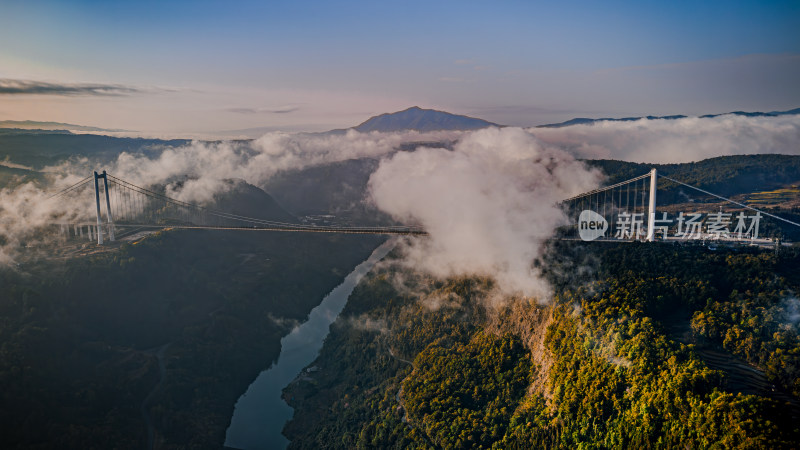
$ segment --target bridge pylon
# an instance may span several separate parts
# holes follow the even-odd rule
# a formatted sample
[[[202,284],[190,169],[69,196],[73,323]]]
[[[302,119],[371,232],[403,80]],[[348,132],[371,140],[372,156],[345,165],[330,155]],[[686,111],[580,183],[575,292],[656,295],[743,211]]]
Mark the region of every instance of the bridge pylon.
[[[655,231],[656,209],[657,172],[657,168],[652,168],[650,172],[649,204],[648,209],[648,215],[647,228],[646,241],[651,242],[655,241]]]
[[[104,170],[101,175],[96,171],[94,171],[94,179],[96,199],[97,227],[97,241],[98,245],[103,245],[103,235],[100,200],[100,193],[98,180],[102,177],[104,184],[104,191],[105,195],[108,227],[108,235],[111,242],[115,240],[114,226],[109,194],[108,180],[106,171]]]

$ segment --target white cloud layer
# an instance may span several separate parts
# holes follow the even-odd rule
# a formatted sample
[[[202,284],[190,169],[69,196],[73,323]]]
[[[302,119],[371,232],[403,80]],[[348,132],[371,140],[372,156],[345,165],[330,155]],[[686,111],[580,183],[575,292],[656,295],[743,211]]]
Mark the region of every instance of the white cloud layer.
[[[402,222],[420,224],[429,234],[429,239],[415,240],[405,248],[406,262],[412,268],[426,270],[437,277],[470,274],[493,276],[503,292],[547,299],[550,290],[531,265],[540,254],[541,245],[566,218],[556,203],[564,198],[597,187],[601,176],[562,150],[544,144],[529,133],[519,128],[489,128],[465,135],[453,150],[420,148],[413,152],[398,153],[383,161],[370,179],[371,196],[377,206]]]
[[[70,196],[59,198],[50,198],[49,194],[42,190],[33,183],[27,183],[15,188],[0,188],[0,265],[6,265],[14,262],[17,255],[17,249],[32,237],[37,227],[56,222],[67,222],[74,223],[86,220],[86,211],[90,211],[94,204],[93,199],[88,196],[81,198]],[[69,187],[83,178],[75,175],[58,176],[54,181],[55,190]]]
[[[225,179],[238,178],[257,186],[263,186],[270,177],[279,172],[361,158],[379,158],[396,150],[402,143],[422,141],[448,141],[458,139],[462,132],[450,131],[421,133],[413,131],[390,133],[359,133],[353,129],[339,134],[296,134],[280,132],[271,132],[252,142],[234,141],[205,142],[196,140],[189,145],[167,149],[155,157],[138,154],[122,153],[107,171],[115,176],[138,185],[166,184],[168,195],[182,201],[203,203],[211,200],[213,194],[226,188]],[[77,172],[81,168],[71,165],[47,169],[57,171]],[[192,179],[187,182],[183,181],[186,176]]]
[[[800,155],[800,115],[790,115],[775,117],[749,117],[733,115],[724,115],[711,118],[692,117],[672,120],[663,119],[627,121],[607,121],[586,125],[576,125],[559,128],[533,128],[528,130],[544,142],[568,151],[581,158],[596,159],[613,159],[646,163],[676,163],[697,161],[717,156],[774,153]]]

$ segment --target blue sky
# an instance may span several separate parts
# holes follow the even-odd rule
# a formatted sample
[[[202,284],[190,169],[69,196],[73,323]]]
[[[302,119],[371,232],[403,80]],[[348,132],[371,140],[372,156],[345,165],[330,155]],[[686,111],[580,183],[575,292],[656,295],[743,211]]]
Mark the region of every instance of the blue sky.
[[[367,1],[219,2],[201,1],[71,2],[3,1],[0,10],[0,120],[48,120],[162,133],[208,132],[256,127],[292,130],[317,130],[354,125],[372,115],[416,105],[467,114],[510,125],[533,125],[583,116],[593,117],[650,114],[699,114],[741,110],[776,110],[800,107],[800,2],[682,2],[625,2],[431,1]]]

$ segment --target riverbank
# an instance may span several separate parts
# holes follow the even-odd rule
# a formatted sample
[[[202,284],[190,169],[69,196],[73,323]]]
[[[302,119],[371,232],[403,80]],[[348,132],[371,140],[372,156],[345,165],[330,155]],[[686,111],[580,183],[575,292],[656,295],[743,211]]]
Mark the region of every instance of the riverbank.
[[[318,306],[312,310],[307,321],[293,329],[291,333],[281,340],[281,353],[276,363],[260,374],[247,391],[237,402],[227,435],[225,445],[232,448],[268,448],[272,449],[285,448],[289,442],[281,433],[284,425],[292,416],[293,411],[282,398],[282,389],[304,373],[314,370],[302,370],[316,358],[329,331],[331,323],[336,319],[348,300],[349,295],[365,274],[394,247],[396,241],[390,240],[373,251],[369,258],[360,264],[345,278],[343,282],[329,293]]]

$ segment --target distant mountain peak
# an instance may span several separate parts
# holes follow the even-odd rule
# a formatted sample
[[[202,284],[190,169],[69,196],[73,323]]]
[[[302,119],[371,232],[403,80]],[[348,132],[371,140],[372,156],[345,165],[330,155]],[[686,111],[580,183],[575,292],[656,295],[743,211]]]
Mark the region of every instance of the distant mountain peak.
[[[71,131],[94,132],[123,132],[129,130],[113,129],[107,129],[96,127],[57,122],[49,122],[25,120],[24,121],[4,120],[0,122],[0,128],[7,129],[34,130],[64,130]]]
[[[404,110],[392,113],[387,113],[372,117],[354,128],[360,132],[368,132],[373,131],[388,132],[409,130],[424,131],[451,130],[472,130],[484,128],[502,126],[497,124],[480,119],[431,109],[424,109],[417,106],[413,106]]]

